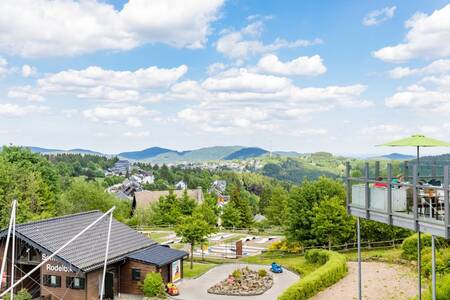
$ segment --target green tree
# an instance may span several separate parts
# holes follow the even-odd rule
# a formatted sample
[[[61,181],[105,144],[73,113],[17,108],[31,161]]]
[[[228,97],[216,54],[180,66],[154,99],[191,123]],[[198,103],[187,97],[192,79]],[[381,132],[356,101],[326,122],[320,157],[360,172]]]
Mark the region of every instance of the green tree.
[[[184,189],[182,198],[178,201],[180,201],[180,209],[182,214],[185,215],[192,215],[193,212],[197,205],[197,203],[195,199],[190,198],[187,192],[187,190],[185,190]]]
[[[197,206],[194,210],[192,215],[196,218],[200,218],[206,221],[209,225],[213,226],[217,226],[218,217],[213,209],[207,202],[203,202],[203,203]]]
[[[0,210],[0,224],[3,228],[7,224],[10,216],[8,211],[14,198],[18,202],[17,219],[18,223],[51,217],[56,214],[56,199],[59,192],[59,178],[55,167],[50,164],[46,159],[38,154],[31,153],[28,149],[17,147],[4,147],[0,154],[0,204],[4,209]]]
[[[240,212],[239,211],[234,205],[233,203],[227,203],[223,208],[222,214],[221,217],[221,225],[224,227],[229,228],[233,228],[233,227],[237,228],[241,228]]]
[[[241,190],[239,186],[235,185],[231,190],[230,198],[230,202],[227,206],[231,204],[237,209],[239,218],[239,225],[233,225],[236,227],[247,228],[251,226],[253,222],[253,216],[251,208],[249,201],[248,195]]]
[[[284,224],[288,202],[288,194],[283,188],[278,186],[278,187],[274,188],[271,193],[270,198],[268,205],[265,210],[265,215],[271,224],[278,226]]]
[[[124,221],[130,217],[131,211],[131,204],[127,201],[121,200],[110,194],[106,193],[101,185],[95,182],[87,182],[83,180],[74,180],[68,189],[62,194],[58,203],[58,209],[60,214],[69,214],[94,210],[99,210],[103,212],[108,211],[111,207],[116,206],[116,210],[114,212],[114,217],[120,221]]]
[[[182,238],[182,242],[190,244],[190,268],[193,269],[193,264],[194,248],[196,244],[201,244],[206,242],[208,236],[213,233],[216,232],[216,228],[207,223],[205,220],[197,218],[190,216],[183,218],[181,223],[176,226],[175,230],[176,234]]]
[[[180,206],[180,202],[177,198],[173,190],[169,190],[169,195],[161,197],[157,203],[152,206],[152,223],[156,225],[173,225],[177,223],[179,219],[183,215]]]
[[[326,198],[315,204],[312,210],[313,217],[311,221],[311,230],[315,237],[316,242],[320,244],[327,243],[330,251],[332,245],[341,242],[346,241],[354,234],[354,219],[348,215],[345,208],[342,204],[341,199],[335,196],[335,197],[328,199]]]
[[[335,197],[339,200],[343,207],[345,204],[345,188],[341,182],[328,178],[322,177],[314,181],[305,180],[300,186],[295,187],[290,191],[289,196],[285,225],[285,234],[290,241],[295,242],[300,242],[304,245],[313,245],[316,243],[315,239],[315,235],[312,231],[312,220],[314,216],[311,209],[323,199],[329,199]]]

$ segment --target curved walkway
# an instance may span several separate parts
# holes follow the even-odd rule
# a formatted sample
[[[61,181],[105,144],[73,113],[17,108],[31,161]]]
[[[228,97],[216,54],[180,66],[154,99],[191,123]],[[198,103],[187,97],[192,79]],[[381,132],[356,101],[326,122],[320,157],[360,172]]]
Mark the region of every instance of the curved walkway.
[[[393,299],[397,300],[410,299],[417,295],[417,281],[410,269],[404,266],[377,262],[363,262],[362,266],[363,294],[363,299],[372,300],[382,300]],[[349,274],[337,283],[313,297],[311,300],[340,300],[357,299],[357,262],[348,262]]]
[[[299,276],[285,269],[282,274],[273,274],[274,278],[274,283],[272,287],[262,295],[245,297],[239,296],[227,296],[208,294],[207,289],[225,278],[237,268],[242,268],[246,266],[254,270],[257,270],[263,268],[269,272],[270,267],[265,265],[254,265],[248,264],[237,263],[233,264],[223,264],[213,268],[201,276],[195,279],[183,279],[183,281],[177,284],[181,295],[173,299],[194,300],[241,300],[245,298],[255,300],[274,300],[287,288],[298,280]]]

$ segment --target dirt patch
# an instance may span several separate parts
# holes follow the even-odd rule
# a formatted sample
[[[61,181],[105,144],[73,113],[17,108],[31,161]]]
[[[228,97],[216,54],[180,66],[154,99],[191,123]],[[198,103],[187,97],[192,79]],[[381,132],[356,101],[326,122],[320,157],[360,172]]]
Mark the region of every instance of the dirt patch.
[[[393,299],[398,300],[409,299],[417,294],[417,281],[411,269],[401,265],[390,264],[377,262],[363,262],[362,266],[363,294],[363,299],[372,300],[384,300]],[[326,300],[330,299],[337,300],[342,300],[357,299],[358,291],[357,262],[348,262],[349,272],[347,276],[331,287],[326,290],[321,292],[310,300]]]

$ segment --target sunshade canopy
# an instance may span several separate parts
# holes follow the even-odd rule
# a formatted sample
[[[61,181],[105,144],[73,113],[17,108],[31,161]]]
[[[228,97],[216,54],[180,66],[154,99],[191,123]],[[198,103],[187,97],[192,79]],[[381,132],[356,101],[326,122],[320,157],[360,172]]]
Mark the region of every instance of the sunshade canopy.
[[[450,143],[442,141],[427,137],[423,135],[412,135],[411,137],[405,138],[398,140],[382,144],[376,146],[402,147],[450,147]]]

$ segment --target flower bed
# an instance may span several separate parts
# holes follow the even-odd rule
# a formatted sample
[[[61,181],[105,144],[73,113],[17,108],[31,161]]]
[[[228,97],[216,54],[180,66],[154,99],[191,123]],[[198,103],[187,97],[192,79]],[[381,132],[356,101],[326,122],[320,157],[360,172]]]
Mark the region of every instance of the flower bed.
[[[235,271],[226,279],[216,284],[208,289],[208,293],[222,295],[248,296],[253,295],[258,295],[262,294],[272,287],[273,283],[273,276],[267,273],[267,271],[263,270],[256,271],[252,270],[248,268],[239,269]]]

